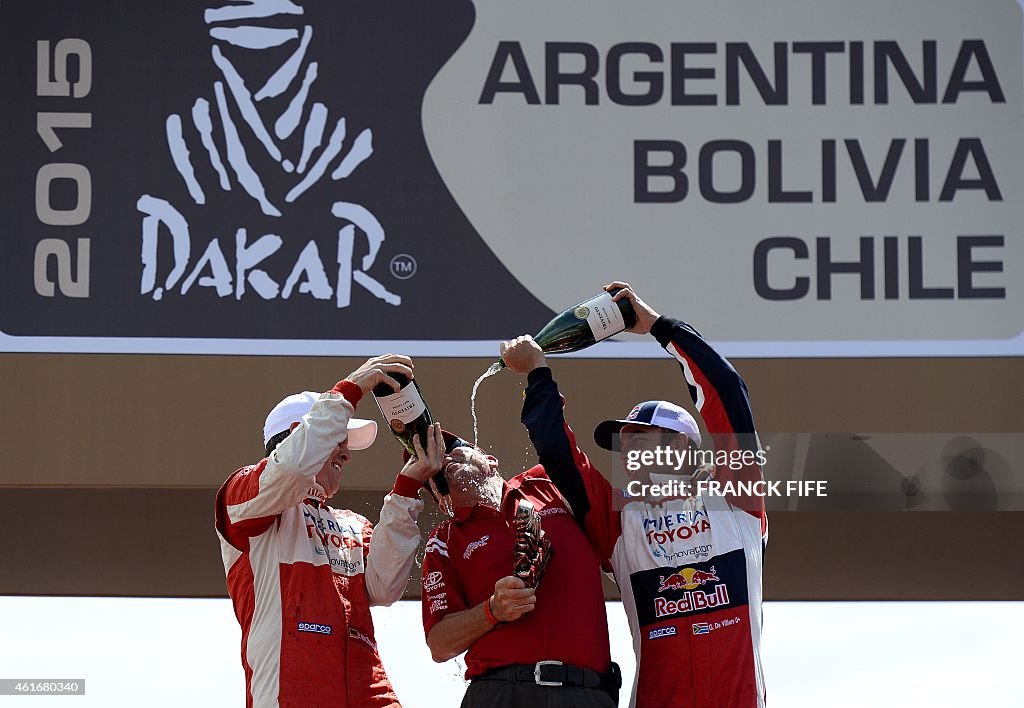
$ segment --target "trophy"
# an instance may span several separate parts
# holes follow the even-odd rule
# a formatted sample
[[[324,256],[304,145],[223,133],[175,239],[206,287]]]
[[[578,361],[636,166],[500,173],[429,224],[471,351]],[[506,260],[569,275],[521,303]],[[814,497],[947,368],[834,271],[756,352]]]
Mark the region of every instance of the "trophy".
[[[522,579],[527,586],[535,589],[539,586],[547,566],[553,554],[553,549],[541,526],[541,519],[531,502],[523,499],[517,503],[515,515],[515,530],[514,567],[513,572],[514,576]]]

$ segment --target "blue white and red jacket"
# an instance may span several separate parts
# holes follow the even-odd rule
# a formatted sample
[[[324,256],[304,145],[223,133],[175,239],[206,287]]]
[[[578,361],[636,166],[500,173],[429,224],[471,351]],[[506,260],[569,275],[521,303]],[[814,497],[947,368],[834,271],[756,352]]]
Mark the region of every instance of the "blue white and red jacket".
[[[632,635],[637,668],[630,705],[640,708],[737,708],[765,706],[765,691],[760,652],[763,556],[768,533],[763,498],[735,498],[709,495],[651,503],[614,488],[581,451],[563,415],[564,402],[547,367],[530,372],[522,416],[542,464],[565,497],[607,571],[611,571],[619,587]],[[688,324],[661,316],[650,331],[681,366],[692,398],[718,448],[757,449],[756,435],[745,383],[735,369]],[[755,463],[739,470],[717,467],[716,480],[761,479],[761,467]]]

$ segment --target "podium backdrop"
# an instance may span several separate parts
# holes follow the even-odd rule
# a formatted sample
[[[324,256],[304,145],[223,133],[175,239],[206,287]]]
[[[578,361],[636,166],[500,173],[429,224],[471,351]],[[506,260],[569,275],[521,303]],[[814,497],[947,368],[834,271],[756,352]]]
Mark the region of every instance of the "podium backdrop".
[[[1024,319],[1022,212],[1024,15],[1017,0],[732,1],[492,0],[305,0],[3,0],[0,4],[0,451],[0,532],[6,555],[0,593],[220,595],[225,591],[212,528],[213,492],[229,472],[260,457],[262,419],[276,400],[299,389],[327,389],[370,354],[412,353],[428,404],[444,424],[468,432],[470,384],[496,356],[498,340],[537,330],[555,313],[623,277],[660,312],[689,320],[733,360],[748,382],[759,428],[765,433],[1022,434]],[[773,511],[765,581],[767,599],[1022,598],[1022,570],[999,550],[1024,540],[1020,514],[988,508],[909,515],[858,510]],[[688,400],[677,368],[650,340],[627,335],[553,364],[585,450],[607,468],[588,433],[600,418],[623,415],[640,399]],[[481,438],[514,474],[534,460],[518,418],[522,381],[507,373],[483,382],[479,402]],[[400,464],[396,444],[385,437],[354,460],[337,501],[373,517]],[[377,417],[371,400],[359,412]]]

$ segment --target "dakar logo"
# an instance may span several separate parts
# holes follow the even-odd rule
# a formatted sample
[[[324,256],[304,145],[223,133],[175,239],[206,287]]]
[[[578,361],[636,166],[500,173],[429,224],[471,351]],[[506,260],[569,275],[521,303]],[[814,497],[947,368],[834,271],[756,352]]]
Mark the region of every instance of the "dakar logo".
[[[641,409],[641,405],[636,405],[629,413],[626,417],[627,420],[635,420],[637,417]]]
[[[487,545],[489,539],[489,535],[483,535],[481,538],[468,544],[464,552],[464,559],[469,559],[473,552],[477,549]]]
[[[203,17],[211,39],[211,56],[220,76],[212,85],[212,97],[198,97],[188,112],[170,114],[164,125],[170,157],[195,206],[203,207],[217,193],[242,193],[253,207],[268,217],[297,216],[308,224],[310,205],[297,206],[298,199],[327,176],[336,183],[347,178],[374,153],[372,128],[364,128],[346,145],[346,118],[335,115],[327,104],[314,99],[326,85],[317,85],[318,63],[309,57],[314,28],[302,22],[304,11],[301,0],[250,0],[206,9]],[[338,274],[333,288],[316,240],[308,240],[282,285],[257,266],[273,256],[284,243],[282,236],[270,232],[249,243],[247,229],[240,223],[234,235],[234,268],[226,260],[219,238],[213,238],[193,266],[191,227],[180,209],[165,200],[145,193],[136,204],[143,215],[141,293],[158,301],[177,288],[183,296],[195,285],[214,288],[219,297],[243,298],[248,288],[265,300],[288,299],[297,291],[322,301],[335,297],[336,308],[349,307],[353,282],[391,305],[400,305],[402,300],[367,273],[374,265],[386,233],[376,216],[360,204],[340,200],[324,206],[339,223],[336,233],[337,252],[330,269]],[[239,69],[291,45],[295,47],[266,79]],[[171,236],[172,267],[158,285],[158,244],[162,226]],[[277,190],[267,188],[271,182],[285,185]],[[358,234],[366,243],[356,244]]]

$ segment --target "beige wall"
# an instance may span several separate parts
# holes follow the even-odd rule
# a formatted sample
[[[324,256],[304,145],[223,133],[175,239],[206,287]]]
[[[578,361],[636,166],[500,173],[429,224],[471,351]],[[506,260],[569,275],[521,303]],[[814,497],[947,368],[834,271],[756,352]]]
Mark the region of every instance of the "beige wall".
[[[45,355],[0,354],[0,380],[5,391],[0,423],[4,454],[0,475],[0,532],[7,559],[0,581],[0,593],[221,595],[225,587],[212,525],[212,493],[229,472],[262,456],[261,424],[267,411],[281,396],[303,388],[326,389],[360,363],[361,359],[277,357]],[[1024,599],[1024,569],[994,548],[1017,548],[1024,539],[1024,513],[843,513],[780,512],[773,515],[764,582],[768,599]],[[763,432],[1022,432],[1024,358],[990,359],[883,359],[735,360],[747,381],[759,427]],[[669,360],[552,360],[555,374],[570,404],[566,415],[599,468],[608,465],[588,434],[599,419],[625,414],[636,401],[652,398],[686,399],[678,367]],[[491,448],[509,475],[535,462],[526,433],[518,421],[523,378],[505,372],[482,383],[478,404],[481,446]],[[418,359],[419,383],[436,418],[465,436],[471,435],[469,396],[472,384],[489,359]],[[384,434],[371,450],[356,455],[337,500],[373,517],[400,464],[398,445]],[[956,567],[983,568],[985,581],[957,574]],[[358,408],[362,417],[380,417],[371,399]]]

